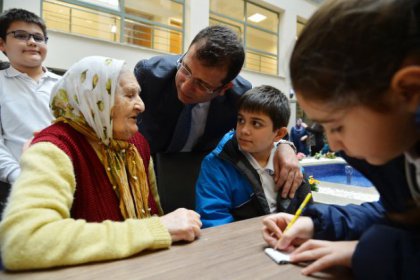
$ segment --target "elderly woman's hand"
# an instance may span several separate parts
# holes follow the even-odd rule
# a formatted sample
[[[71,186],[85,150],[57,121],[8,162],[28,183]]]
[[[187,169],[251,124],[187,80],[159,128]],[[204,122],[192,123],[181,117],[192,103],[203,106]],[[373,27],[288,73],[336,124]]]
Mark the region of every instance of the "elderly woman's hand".
[[[171,236],[173,242],[182,240],[189,241],[193,241],[201,235],[201,229],[202,224],[200,220],[200,215],[194,211],[183,208],[180,208],[168,214],[161,217],[161,221],[168,230]]]

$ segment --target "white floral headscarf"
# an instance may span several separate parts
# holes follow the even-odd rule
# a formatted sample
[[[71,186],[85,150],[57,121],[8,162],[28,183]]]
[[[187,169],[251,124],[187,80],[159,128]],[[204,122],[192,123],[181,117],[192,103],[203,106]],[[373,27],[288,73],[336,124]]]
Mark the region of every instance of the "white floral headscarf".
[[[111,114],[111,110],[114,105],[119,76],[123,68],[124,61],[100,56],[93,56],[84,58],[72,66],[53,88],[50,104],[51,110],[56,118],[55,122],[65,122],[94,142],[99,143],[99,147],[93,147],[104,167],[110,181],[120,200],[120,209],[124,218],[142,218],[150,216],[148,205],[149,190],[147,176],[143,162],[135,146],[126,141],[114,140]]]
[[[107,146],[112,136],[111,108],[114,106],[116,88],[118,83],[118,78],[125,61],[97,56],[93,56],[85,58],[74,64],[58,82],[52,90],[51,102],[50,106],[56,118],[62,117],[76,121],[85,122],[95,133],[98,138]]]

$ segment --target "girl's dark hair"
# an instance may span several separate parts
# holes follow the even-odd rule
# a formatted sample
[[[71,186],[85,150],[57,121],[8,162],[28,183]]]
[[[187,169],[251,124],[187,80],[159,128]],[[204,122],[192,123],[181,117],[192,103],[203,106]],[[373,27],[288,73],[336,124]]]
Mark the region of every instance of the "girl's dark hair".
[[[240,110],[251,112],[255,112],[267,114],[273,122],[273,130],[278,129],[282,127],[287,127],[289,121],[290,115],[290,110],[289,101],[286,96],[279,90],[271,86],[265,85],[255,87],[249,90],[243,95],[241,97],[238,104]]]
[[[419,19],[419,1],[411,0],[334,0],[326,3],[311,17],[298,40],[293,51],[290,63],[290,74],[293,87],[297,93],[306,99],[315,100],[326,102],[337,108],[361,104],[377,110],[384,110],[386,106],[382,101],[393,76],[408,55],[418,55],[420,48],[420,38],[418,29]]]
[[[42,31],[44,36],[47,36],[46,26],[42,18],[33,13],[23,9],[18,9],[14,8],[5,11],[0,14],[0,38],[6,41],[6,35],[7,31],[12,23],[18,21],[22,21],[28,23],[32,23],[38,25]]]
[[[190,46],[196,44],[197,48],[196,55],[200,62],[209,67],[218,67],[220,66],[227,67],[227,75],[222,82],[226,84],[233,80],[238,75],[242,68],[245,57],[244,49],[240,39],[238,37],[233,30],[227,27],[218,25],[214,25],[205,28],[198,33],[193,40]]]

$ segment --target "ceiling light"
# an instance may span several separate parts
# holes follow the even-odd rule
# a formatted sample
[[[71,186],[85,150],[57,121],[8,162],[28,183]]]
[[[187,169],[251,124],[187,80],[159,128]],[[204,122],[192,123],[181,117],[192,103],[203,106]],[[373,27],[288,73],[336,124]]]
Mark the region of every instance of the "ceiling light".
[[[249,20],[257,23],[262,21],[266,19],[267,17],[261,14],[257,13],[254,14],[248,17]]]

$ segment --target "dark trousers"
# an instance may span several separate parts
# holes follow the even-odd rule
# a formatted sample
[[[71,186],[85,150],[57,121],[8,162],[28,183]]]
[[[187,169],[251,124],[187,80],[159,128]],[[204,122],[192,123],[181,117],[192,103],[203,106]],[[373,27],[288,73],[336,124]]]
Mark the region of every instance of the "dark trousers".
[[[9,193],[10,193],[11,185],[5,182],[0,181],[0,221],[1,219],[3,210],[6,204]]]

